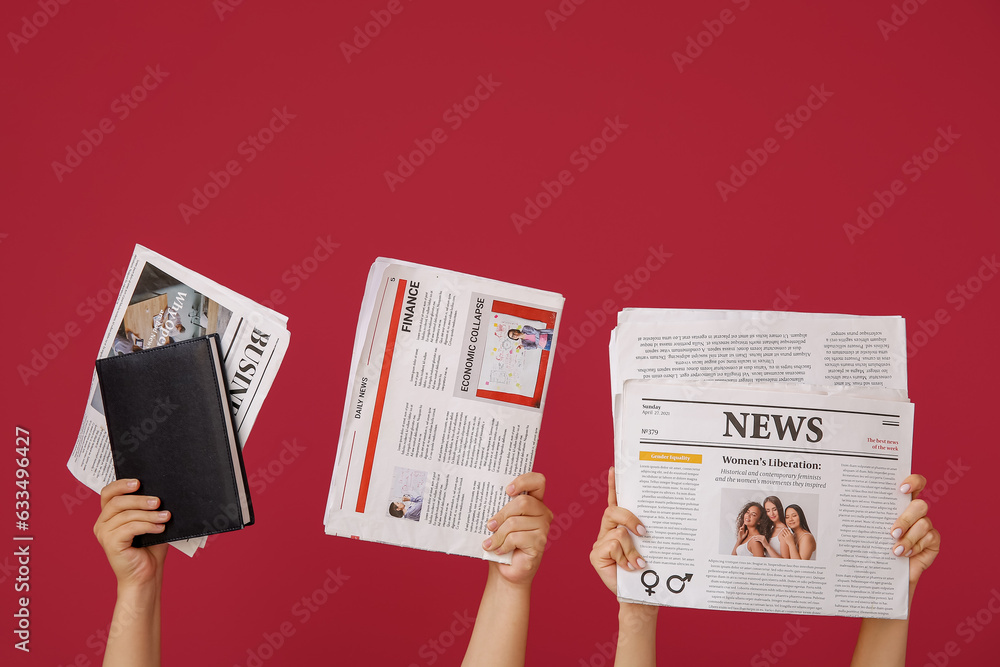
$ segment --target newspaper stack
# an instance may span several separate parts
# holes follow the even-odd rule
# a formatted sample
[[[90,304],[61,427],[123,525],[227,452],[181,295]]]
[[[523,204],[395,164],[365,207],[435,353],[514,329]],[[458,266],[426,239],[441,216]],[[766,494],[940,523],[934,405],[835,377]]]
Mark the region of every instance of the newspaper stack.
[[[499,557],[482,549],[488,519],[508,501],[504,490],[513,478],[532,469],[563,305],[562,295],[380,257],[369,272],[356,335],[337,455],[325,515],[326,533],[510,563],[510,553]]]
[[[241,447],[245,444],[287,349],[290,337],[286,317],[204,277],[142,246],[136,245],[107,329],[98,352],[98,359],[116,356],[215,333],[219,334],[233,420]],[[98,379],[95,371],[80,432],[67,466],[78,480],[97,493],[116,477]],[[190,556],[205,545],[206,537],[169,543]],[[156,428],[151,419],[135,428],[140,429]],[[220,513],[236,512],[237,508],[219,507]]]
[[[648,565],[643,571],[618,570],[618,593],[621,600],[682,607],[784,613],[891,618],[906,618],[908,607],[908,563],[894,555],[889,528],[908,502],[897,489],[910,471],[913,409],[906,392],[905,324],[901,318],[775,312],[632,309],[621,312],[610,346],[618,504],[634,512],[647,529],[647,536],[632,538]]]

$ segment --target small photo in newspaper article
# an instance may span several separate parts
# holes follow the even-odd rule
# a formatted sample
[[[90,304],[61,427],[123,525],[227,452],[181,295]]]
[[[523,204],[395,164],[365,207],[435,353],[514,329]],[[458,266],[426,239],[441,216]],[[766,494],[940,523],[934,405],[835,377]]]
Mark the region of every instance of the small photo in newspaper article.
[[[721,488],[719,528],[719,553],[726,556],[743,557],[778,558],[793,560],[816,560],[818,550],[824,546],[819,523],[820,496],[815,494],[773,489],[765,486],[749,489]]]
[[[215,333],[223,336],[232,316],[231,311],[147,262],[141,272],[108,356],[118,356]],[[103,406],[100,392],[95,390],[92,407],[103,414]]]
[[[538,408],[541,404],[549,361],[558,333],[555,329],[556,312],[486,297],[490,309],[483,317],[480,332],[482,354],[476,387],[476,397],[517,405]],[[481,298],[485,295],[473,295]]]
[[[392,486],[389,493],[389,499],[387,515],[394,518],[415,521],[421,521],[427,476],[427,472],[400,467],[394,467]]]

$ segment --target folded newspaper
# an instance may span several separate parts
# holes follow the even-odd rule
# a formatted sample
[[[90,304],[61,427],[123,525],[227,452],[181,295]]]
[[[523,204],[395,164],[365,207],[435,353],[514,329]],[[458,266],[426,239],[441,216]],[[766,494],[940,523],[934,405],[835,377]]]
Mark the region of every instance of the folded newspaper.
[[[612,391],[614,405],[616,480],[619,504],[635,513],[648,529],[647,537],[632,538],[649,566],[640,572],[619,571],[618,593],[621,600],[682,607],[784,613],[893,618],[908,616],[908,564],[893,554],[889,528],[907,504],[897,488],[910,471],[913,409],[906,396],[905,328],[902,318],[743,311],[640,310],[621,312],[611,343]]]
[[[324,520],[327,534],[508,562],[511,555],[497,556],[482,550],[487,520],[506,503],[505,488],[513,478],[532,469],[564,300],[562,295],[380,257],[371,267],[359,316],[339,443]]]
[[[98,359],[127,354],[217,332],[220,337],[231,408],[240,444],[244,445],[283,359],[290,338],[286,317],[228,289],[142,246],[136,245],[107,329],[98,352]],[[95,371],[80,432],[67,466],[78,480],[97,493],[116,477],[99,385]],[[205,545],[205,537],[170,543],[189,556]]]

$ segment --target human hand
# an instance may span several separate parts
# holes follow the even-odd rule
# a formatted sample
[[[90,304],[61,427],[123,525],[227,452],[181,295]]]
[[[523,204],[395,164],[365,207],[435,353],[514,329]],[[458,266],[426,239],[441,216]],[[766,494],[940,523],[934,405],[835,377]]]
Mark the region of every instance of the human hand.
[[[487,522],[487,527],[494,534],[483,542],[483,549],[499,555],[513,552],[511,565],[490,562],[491,571],[495,570],[509,583],[519,586],[529,587],[540,564],[553,514],[544,504],[545,478],[541,473],[530,472],[519,476],[506,488],[507,493],[512,499]]]
[[[767,547],[768,543],[766,539],[763,535],[754,535],[748,540],[748,544],[755,542],[759,543]]]
[[[909,558],[909,577],[911,593],[922,573],[929,568],[939,553],[940,545],[940,535],[927,516],[928,508],[927,502],[917,497],[926,484],[926,478],[917,474],[912,474],[905,479],[900,487],[899,492],[912,494],[912,501],[894,523],[890,531],[896,541],[893,547],[893,552],[896,556]]]
[[[737,544],[742,544],[746,538],[748,534],[748,529],[745,525],[741,525],[738,529],[738,535]]]
[[[402,500],[404,502],[406,502],[411,501],[411,497],[408,495],[403,495]]]
[[[616,494],[614,468],[609,469],[608,486],[608,506],[603,516],[598,538],[593,547],[590,556],[591,563],[604,583],[613,593],[617,594],[617,566],[630,570],[640,570],[646,568],[646,563],[639,553],[629,535],[629,531],[643,537],[647,530],[632,512],[618,506]]]
[[[94,532],[118,580],[119,588],[140,587],[159,583],[167,550],[167,543],[143,548],[135,548],[130,545],[136,535],[162,532],[170,513],[155,511],[159,504],[159,498],[140,495],[127,495],[139,488],[139,481],[134,479],[122,479],[109,483],[101,492],[101,513],[94,527]]]
[[[786,527],[784,527],[779,530],[778,535],[779,540],[790,544],[794,544],[794,536],[791,530]]]
[[[911,501],[889,530],[895,541],[892,552],[898,557],[908,558],[909,570],[909,597],[911,604],[916,585],[922,573],[928,569],[938,555],[940,546],[940,535],[926,516],[928,508],[926,501],[917,498],[927,481],[922,475],[913,474],[904,479],[898,491],[905,494],[912,494]],[[905,661],[908,625],[908,619],[865,618],[862,623],[851,665],[855,667],[903,667]]]

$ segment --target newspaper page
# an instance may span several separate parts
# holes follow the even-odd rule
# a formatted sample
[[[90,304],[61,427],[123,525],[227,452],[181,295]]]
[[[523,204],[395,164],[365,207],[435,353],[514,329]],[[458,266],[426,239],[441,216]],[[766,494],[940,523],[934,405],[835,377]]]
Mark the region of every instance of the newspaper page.
[[[130,262],[107,329],[98,351],[98,358],[127,354],[213,333],[219,334],[233,417],[241,446],[245,443],[286,352],[290,336],[286,317],[246,298],[138,244]],[[82,425],[67,467],[78,480],[96,492],[116,478],[98,380],[94,372]],[[189,556],[205,544],[205,537],[170,543]]]
[[[532,469],[559,330],[563,299],[562,295],[379,257],[370,271],[358,326],[338,448],[324,520],[327,534],[508,562],[511,554],[498,557],[483,550],[487,520],[508,501],[504,488],[515,477]]]
[[[837,391],[886,399],[907,400],[905,321],[896,316],[872,317],[788,312],[663,309],[630,309],[621,312],[609,344],[616,451],[620,452],[620,402],[624,382],[629,379],[657,380],[689,384],[725,382],[759,386],[799,388],[804,385],[823,386],[825,392]]]
[[[906,397],[905,321],[899,317],[875,317],[768,311],[729,311],[662,309],[632,309],[622,311],[612,339],[612,390],[617,396],[625,379],[662,379],[680,382],[709,381],[762,384],[779,383],[861,387],[884,387],[896,390],[900,398]]]
[[[847,396],[765,391],[716,384],[697,387],[631,380],[624,382],[621,456],[616,471],[619,504],[633,511],[649,530],[645,538],[632,537],[649,566],[641,572],[618,571],[618,590],[620,599],[669,606],[762,612],[892,618],[906,618],[908,603],[908,563],[893,555],[889,528],[908,500],[896,490],[910,470],[913,404]]]

